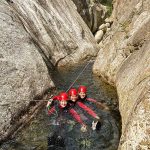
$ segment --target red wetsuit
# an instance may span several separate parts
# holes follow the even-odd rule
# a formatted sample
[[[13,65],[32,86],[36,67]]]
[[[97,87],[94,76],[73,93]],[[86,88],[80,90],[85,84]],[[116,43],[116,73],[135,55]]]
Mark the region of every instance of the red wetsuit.
[[[98,118],[98,115],[90,108],[81,102],[77,102],[78,106],[85,110],[88,114],[95,118]]]
[[[78,104],[78,106],[85,110],[88,114],[95,118],[98,118],[98,115],[90,108],[83,103],[86,101],[86,100],[92,102],[96,103],[97,101],[91,98],[84,97],[86,98],[82,99],[81,100],[80,96],[76,103]]]
[[[57,105],[53,104],[55,103],[53,102],[50,109],[48,111],[48,115],[49,115],[53,114],[56,110],[58,106],[58,109],[62,111],[67,110],[68,114],[69,112],[71,116],[79,123],[83,125],[85,125],[80,116],[76,111],[76,110],[72,108],[71,109],[69,104],[65,107],[63,108],[59,105],[55,104]]]
[[[88,99],[88,101],[96,103],[97,101],[94,99],[90,98],[86,98],[87,101]]]

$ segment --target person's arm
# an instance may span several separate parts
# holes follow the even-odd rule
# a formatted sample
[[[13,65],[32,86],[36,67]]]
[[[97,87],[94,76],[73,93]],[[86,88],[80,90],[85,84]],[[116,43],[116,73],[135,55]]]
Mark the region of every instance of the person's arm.
[[[54,113],[55,109],[55,106],[52,106],[48,111],[48,115],[52,115],[50,114]]]
[[[85,110],[88,114],[97,119],[100,119],[96,113],[90,108],[81,102],[77,102],[78,106]]]
[[[87,98],[88,101],[96,103],[97,101],[96,100],[91,98]]]
[[[46,106],[48,110],[53,106],[51,106],[52,104],[52,100],[53,102],[52,98],[50,101],[49,99]]]
[[[86,99],[91,102],[96,103],[96,104],[100,109],[109,110],[109,108],[104,104],[100,102],[97,102],[95,99],[89,98]]]
[[[55,96],[53,97],[48,99],[47,105],[46,106],[48,110],[52,107],[53,103],[53,100],[58,100],[59,98],[59,96]]]
[[[82,120],[79,114],[72,108],[69,110],[69,112],[77,122],[81,124],[81,130],[82,132],[86,132],[87,131],[87,127]]]
[[[69,111],[69,112],[75,120],[79,123],[83,125],[85,125],[80,116],[76,111],[76,109],[75,111],[72,107]]]

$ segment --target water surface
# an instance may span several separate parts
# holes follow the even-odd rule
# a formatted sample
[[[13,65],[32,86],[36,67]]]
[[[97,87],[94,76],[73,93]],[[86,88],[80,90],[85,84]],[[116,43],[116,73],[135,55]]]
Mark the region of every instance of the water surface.
[[[108,111],[100,110],[95,104],[91,103],[86,104],[93,109],[102,119],[102,126],[100,131],[94,131],[91,129],[91,125],[93,118],[87,114],[87,113],[80,109],[77,109],[81,116],[83,120],[88,126],[88,131],[84,133],[80,131],[80,125],[69,115],[65,115],[67,116],[61,118],[61,124],[56,125],[55,121],[57,117],[57,114],[48,117],[46,113],[46,109],[44,108],[35,119],[12,140],[5,143],[1,146],[1,150],[47,150],[47,138],[49,134],[53,134],[55,131],[64,137],[66,148],[66,150],[117,150],[118,145],[120,136],[120,120],[117,109],[117,95],[115,89],[109,85],[105,83],[97,77],[92,75],[92,63],[88,65],[88,66],[83,73],[75,83],[73,87],[77,89],[79,85],[83,85],[87,86],[88,90],[88,97],[93,98],[100,102],[105,102],[112,109],[114,113]],[[57,72],[53,74],[55,82],[58,88],[58,91],[66,91],[70,85],[71,85],[78,75],[82,70],[86,64],[81,64],[74,67],[62,69]],[[60,150],[62,148],[57,148]]]

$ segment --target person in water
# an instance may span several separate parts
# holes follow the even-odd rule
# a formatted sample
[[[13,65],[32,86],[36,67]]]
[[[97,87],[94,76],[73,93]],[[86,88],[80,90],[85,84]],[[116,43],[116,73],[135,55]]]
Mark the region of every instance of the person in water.
[[[69,101],[71,104],[74,103],[74,106],[76,104],[81,108],[84,110],[90,115],[94,118],[96,119],[100,119],[100,118],[92,109],[87,106],[81,101],[78,99],[78,93],[76,89],[70,89],[69,92],[70,99],[72,102]]]
[[[100,117],[95,113],[97,112],[95,112],[90,108],[83,103],[84,101],[82,103],[82,101],[78,99],[78,93],[76,89],[71,89],[69,90],[70,102],[69,100],[70,105],[74,107],[75,106],[77,105],[78,106],[88,113],[88,114],[94,118],[94,121],[92,123],[92,127],[95,126],[93,127],[95,128],[91,128],[94,130],[99,128],[96,128],[97,125],[100,125]]]
[[[87,101],[95,103],[97,103],[97,101],[91,98],[88,98],[87,95],[87,90],[86,86],[81,85],[80,87],[79,85],[78,92],[78,100],[82,102],[86,102]]]
[[[90,98],[88,98],[87,94],[87,90],[86,86],[81,85],[80,87],[79,85],[78,92],[78,100],[84,103],[88,102],[92,102],[96,104],[99,108],[105,110],[109,110],[109,109],[106,105],[101,103],[102,102],[98,102],[94,99]]]
[[[70,107],[70,104],[68,103],[69,97],[68,99],[68,94],[64,92],[62,93],[58,96],[54,96],[51,101],[48,101],[47,105],[48,111],[48,115],[50,115],[57,111],[57,112],[62,113],[69,113],[77,122],[81,124],[81,130],[82,132],[86,132],[86,125],[82,120],[80,116],[74,108]]]
[[[80,85],[78,89],[78,101],[83,102],[81,103],[86,103],[91,102],[96,104],[98,108],[99,108],[103,110],[109,111],[109,108],[104,104],[100,102],[98,102],[94,99],[90,98],[88,98],[87,94],[87,90],[86,86]],[[97,120],[98,121],[93,121],[92,124],[92,129],[95,130],[97,129],[98,131],[101,127],[101,122]]]
[[[53,134],[48,136],[48,150],[51,150],[57,148],[57,149],[64,148],[65,146],[64,138],[65,140],[64,133],[66,132],[63,132],[65,124],[63,121],[59,120],[62,116],[63,117],[66,116],[65,113],[70,114],[77,122],[81,124],[81,130],[82,132],[86,132],[86,126],[82,120],[79,114],[72,108],[71,108],[69,103],[68,102],[69,98],[67,93],[64,92],[59,95],[54,97],[48,101],[47,105],[48,111],[48,115],[51,115],[55,113],[56,111],[58,114],[58,116],[57,121],[58,119],[60,123],[58,128],[56,124],[55,127],[54,132]]]

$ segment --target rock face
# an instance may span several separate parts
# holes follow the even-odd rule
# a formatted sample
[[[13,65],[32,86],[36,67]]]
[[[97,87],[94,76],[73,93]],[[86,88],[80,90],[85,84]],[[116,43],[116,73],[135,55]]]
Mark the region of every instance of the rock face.
[[[100,25],[98,30],[95,34],[95,38],[96,42],[100,45],[98,46],[102,45],[99,43],[101,42],[103,38],[107,31],[108,32],[112,29],[110,28],[112,23],[113,22],[107,22],[104,24]],[[106,19],[107,19],[107,18],[106,17]],[[107,32],[107,34],[108,34],[108,33]]]
[[[149,149],[150,141],[150,133],[149,135],[150,127],[150,91],[150,40],[150,0],[132,0],[134,1],[127,0],[119,1],[121,0],[116,0],[114,4],[114,10],[112,16],[114,22],[109,33],[105,35],[101,44],[101,48],[95,63],[93,67],[93,72],[98,75],[103,77],[105,81],[109,82],[111,85],[116,86],[119,98],[119,108],[121,113],[122,119],[122,134],[119,149],[123,150],[130,149]]]
[[[50,87],[54,86],[49,76],[47,68],[42,58],[34,44],[32,43],[30,38],[18,20],[10,9],[7,3],[3,0],[2,0],[0,7],[0,46],[0,90],[1,88],[0,95],[0,125],[0,140],[4,138],[7,134],[7,133],[11,128],[10,122],[14,114],[16,113],[18,109],[22,108],[22,109],[28,105],[29,101],[33,99],[34,97],[43,93],[43,91]]]
[[[99,1],[89,0],[73,0],[73,1],[77,7],[77,10],[82,17],[85,22],[93,33],[95,33],[98,29],[98,28],[104,21],[108,14],[108,10],[107,10],[106,6],[102,5]]]
[[[95,39],[97,42],[98,44],[100,42],[104,34],[103,30],[98,30],[100,31],[96,32]]]
[[[88,58],[96,55],[98,50],[96,43],[92,34],[76,10],[73,2],[66,0],[59,1],[59,0],[48,1],[44,0],[14,0],[7,0],[7,4],[5,0],[1,0],[0,10],[1,8],[0,17],[0,70],[1,68],[0,77],[0,115],[1,113],[0,120],[1,125],[0,128],[0,141],[6,138],[9,131],[11,131],[14,124],[11,124],[11,120],[16,113],[24,108],[28,106],[29,102],[37,95],[42,95],[46,89],[54,86],[48,71],[51,71],[52,67],[56,65],[60,66],[65,65],[72,64],[79,61],[82,61]]]
[[[116,84],[118,96],[119,96],[119,108],[121,112],[122,120],[123,124],[122,129],[122,136],[120,142],[120,148],[121,150],[132,149],[149,149],[150,141],[150,49],[150,42],[146,41],[139,50],[134,53],[124,62],[119,71],[117,74]]]
[[[19,17],[27,31],[31,36],[36,44],[40,47],[40,51],[48,67],[49,66],[54,65],[62,66],[76,62],[84,60],[88,56],[96,56],[98,50],[94,39],[92,34],[76,10],[76,7],[72,1],[68,0],[62,0],[61,3],[57,0],[53,1],[39,0],[17,0],[12,3],[9,3],[12,8],[16,11]]]

